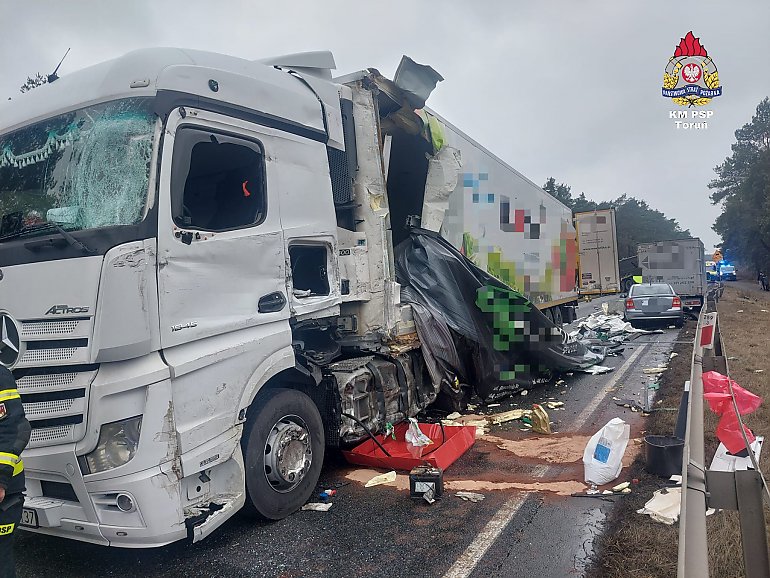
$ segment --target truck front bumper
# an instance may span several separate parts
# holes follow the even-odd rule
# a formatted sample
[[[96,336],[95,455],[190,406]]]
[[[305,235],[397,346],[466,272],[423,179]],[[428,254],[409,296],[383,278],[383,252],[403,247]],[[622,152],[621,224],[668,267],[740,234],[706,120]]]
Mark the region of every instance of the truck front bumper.
[[[26,511],[21,526],[24,530],[104,545],[132,548],[162,546],[187,537],[187,532],[179,498],[180,484],[169,463],[129,475],[111,479],[85,483],[81,477],[65,481],[61,476],[27,470],[27,496],[24,506]],[[74,495],[59,497],[44,496],[42,487],[50,487],[51,482],[61,488],[71,487]],[[117,503],[118,495],[128,496],[133,506],[129,511],[121,510]],[[125,507],[126,497],[121,505]]]

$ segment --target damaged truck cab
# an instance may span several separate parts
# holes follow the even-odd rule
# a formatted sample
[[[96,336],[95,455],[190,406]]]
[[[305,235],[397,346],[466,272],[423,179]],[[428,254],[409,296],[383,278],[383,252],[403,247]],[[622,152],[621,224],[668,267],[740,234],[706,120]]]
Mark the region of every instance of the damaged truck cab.
[[[0,362],[12,369],[33,431],[25,457],[28,489],[22,526],[32,531],[120,547],[160,546],[183,538],[203,539],[244,505],[264,518],[279,519],[297,510],[315,490],[326,447],[353,442],[414,415],[435,400],[441,386],[426,364],[409,305],[402,304],[394,269],[394,245],[409,235],[408,223],[439,231],[470,253],[485,236],[450,226],[444,215],[463,214],[454,190],[477,190],[482,173],[464,174],[456,134],[422,107],[440,75],[405,58],[393,83],[372,70],[333,81],[331,53],[308,53],[255,62],[198,51],[151,48],[68,75],[3,106],[0,133]],[[545,249],[546,260],[563,255],[555,275],[574,279],[574,232],[554,199],[556,242]],[[532,299],[559,322],[575,300],[574,287],[561,286],[552,271],[544,276],[557,289]],[[524,225],[537,240],[546,228],[544,192],[539,214],[523,216],[508,198],[505,232]],[[532,258],[525,282],[534,288],[541,274]],[[500,253],[484,254],[501,268]]]

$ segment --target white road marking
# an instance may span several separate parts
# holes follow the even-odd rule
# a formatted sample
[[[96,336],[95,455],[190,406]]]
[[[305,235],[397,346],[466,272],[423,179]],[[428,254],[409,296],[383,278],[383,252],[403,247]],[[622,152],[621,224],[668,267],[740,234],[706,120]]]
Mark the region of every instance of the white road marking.
[[[467,578],[474,570],[482,558],[507,526],[522,506],[528,494],[523,493],[513,497],[504,503],[481,531],[445,574],[443,578]],[[645,344],[637,349],[620,367],[616,368],[613,376],[604,388],[598,392],[570,426],[579,429],[584,425],[595,411],[602,400],[625,374],[642,352],[649,348],[649,344]],[[540,466],[534,469],[534,478],[543,478],[555,467],[551,466]]]
[[[467,578],[477,565],[480,560],[486,553],[521,507],[525,500],[527,494],[519,494],[506,501],[447,572],[443,578]]]
[[[634,362],[641,354],[649,348],[649,344],[645,344],[637,349],[618,369],[616,369],[613,376],[604,388],[597,393],[570,425],[571,428],[578,429],[582,428],[598,407],[600,402],[605,398]]]

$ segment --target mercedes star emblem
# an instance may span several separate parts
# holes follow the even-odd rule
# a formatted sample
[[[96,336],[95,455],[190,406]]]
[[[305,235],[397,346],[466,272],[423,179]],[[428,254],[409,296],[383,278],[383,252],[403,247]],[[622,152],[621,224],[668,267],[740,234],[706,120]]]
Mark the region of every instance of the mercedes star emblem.
[[[16,364],[21,354],[22,349],[19,331],[18,327],[15,321],[6,313],[0,313],[0,364],[10,368]]]

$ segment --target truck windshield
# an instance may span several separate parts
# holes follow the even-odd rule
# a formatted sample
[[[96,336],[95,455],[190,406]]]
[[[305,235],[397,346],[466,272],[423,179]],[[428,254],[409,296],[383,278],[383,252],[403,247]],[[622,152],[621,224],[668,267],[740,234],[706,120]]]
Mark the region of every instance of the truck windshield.
[[[70,231],[90,229],[118,225],[131,225],[142,221],[147,201],[151,158],[156,117],[152,111],[152,100],[147,98],[132,98],[87,107],[39,122],[0,137],[0,238],[23,231],[32,234],[49,231],[53,224]]]

